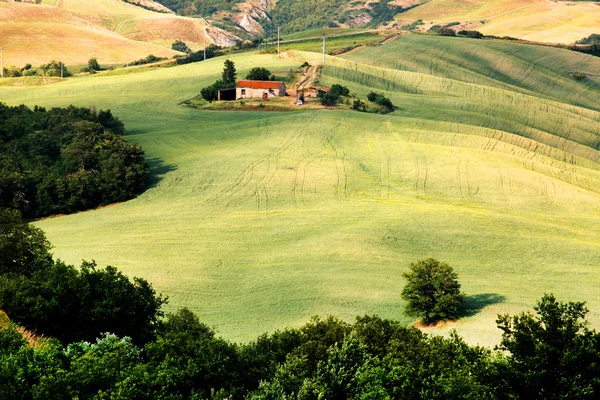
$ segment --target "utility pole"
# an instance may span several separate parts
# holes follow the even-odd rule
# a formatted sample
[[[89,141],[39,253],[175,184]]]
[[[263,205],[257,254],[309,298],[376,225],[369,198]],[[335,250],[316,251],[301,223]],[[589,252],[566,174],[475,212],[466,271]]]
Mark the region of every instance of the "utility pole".
[[[327,37],[323,36],[323,41],[322,50],[323,56],[322,54],[323,60],[323,65],[325,65],[325,60],[326,44],[326,38]]]
[[[204,50],[203,48],[204,54],[203,52],[204,56],[204,61],[206,61],[206,31],[205,29],[205,34],[203,36]]]
[[[64,52],[61,52],[61,59],[60,63],[61,67],[61,79],[63,79],[64,67]]]
[[[278,36],[277,53],[279,57],[280,55],[280,27],[276,28],[278,29]]]
[[[3,78],[4,78],[4,74],[3,59],[3,47],[0,47],[0,77]]]
[[[126,42],[126,54],[125,56],[126,60],[125,67],[128,67],[128,57],[129,49],[128,51],[129,47],[129,42]]]

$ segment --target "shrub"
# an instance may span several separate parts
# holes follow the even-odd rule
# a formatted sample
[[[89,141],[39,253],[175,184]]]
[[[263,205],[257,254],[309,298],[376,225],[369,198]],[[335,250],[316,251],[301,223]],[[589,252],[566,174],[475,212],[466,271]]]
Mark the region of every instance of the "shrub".
[[[366,111],[366,104],[359,99],[355,99],[352,105],[352,109],[363,112]]]
[[[339,85],[340,84],[335,84],[331,86],[330,90],[330,94],[334,94],[338,97],[343,96],[348,96],[349,94],[349,90],[347,87]]]
[[[442,27],[437,30],[437,34],[443,36],[456,36],[456,31],[448,27]]]
[[[178,41],[173,42],[171,46],[172,49],[176,51],[178,51],[189,54],[190,53],[192,52],[190,48],[188,47],[186,43],[180,40],[176,40]]]
[[[395,107],[389,98],[385,97],[383,94],[372,92],[370,92],[367,96],[368,100],[373,102],[380,106],[380,112],[385,113],[392,112],[395,108]]]

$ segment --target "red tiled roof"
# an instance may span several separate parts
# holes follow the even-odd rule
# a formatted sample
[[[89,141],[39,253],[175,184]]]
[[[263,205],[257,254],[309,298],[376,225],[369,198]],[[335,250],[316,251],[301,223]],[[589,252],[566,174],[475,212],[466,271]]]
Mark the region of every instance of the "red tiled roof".
[[[261,81],[245,80],[241,80],[236,83],[236,88],[264,89],[279,89],[283,82],[279,81]]]

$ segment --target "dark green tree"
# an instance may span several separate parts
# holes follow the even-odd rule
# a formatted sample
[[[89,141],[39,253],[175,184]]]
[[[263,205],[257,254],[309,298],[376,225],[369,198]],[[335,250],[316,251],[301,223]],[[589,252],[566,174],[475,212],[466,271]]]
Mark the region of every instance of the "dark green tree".
[[[21,218],[19,211],[0,208],[0,275],[7,274],[26,275],[28,276],[37,271],[45,269],[52,265],[52,257],[49,251],[51,247],[43,232],[38,228],[24,222]]]
[[[407,302],[405,310],[406,314],[422,318],[423,322],[428,324],[440,321],[459,319],[459,308],[464,301],[465,295],[461,293],[457,275],[449,265],[432,258],[428,258],[409,265],[410,271],[402,274],[408,282],[402,291],[402,296]]]
[[[224,61],[224,66],[222,74],[222,80],[225,84],[230,85],[235,85],[236,81],[236,75],[237,75],[234,62],[228,59]]]
[[[523,313],[513,317],[506,315],[498,316],[497,325],[503,332],[500,349],[510,352],[508,374],[512,392],[522,399],[596,399],[600,397],[600,335],[589,329],[585,317],[588,311],[583,302],[560,303],[551,295],[545,294],[534,309],[537,314]]]
[[[88,69],[90,72],[95,71],[100,71],[101,69],[101,68],[98,62],[97,58],[90,58],[88,61]]]
[[[247,80],[253,80],[264,81],[271,80],[271,73],[268,69],[261,67],[253,67],[249,72],[246,77]]]

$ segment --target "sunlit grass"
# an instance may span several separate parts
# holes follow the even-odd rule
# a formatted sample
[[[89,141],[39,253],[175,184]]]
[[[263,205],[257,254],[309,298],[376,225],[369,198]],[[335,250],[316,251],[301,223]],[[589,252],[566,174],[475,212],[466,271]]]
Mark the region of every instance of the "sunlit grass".
[[[142,276],[170,298],[169,310],[186,305],[227,338],[246,341],[263,332],[301,324],[314,314],[334,314],[346,319],[368,312],[410,323],[402,314],[402,273],[410,262],[433,256],[455,267],[466,294],[493,300],[478,302],[477,310],[454,326],[472,343],[494,344],[500,336],[493,323],[497,312],[517,312],[531,306],[546,292],[554,292],[560,300],[587,300],[595,326],[600,325],[600,295],[596,287],[600,276],[600,177],[597,146],[599,112],[555,100],[541,88],[512,90],[513,83],[474,77],[483,71],[463,69],[464,77],[445,77],[443,72],[399,71],[382,59],[379,67],[328,56],[322,83],[342,82],[361,98],[373,89],[387,93],[400,108],[387,116],[345,111],[320,110],[291,113],[200,111],[178,106],[220,75],[223,59],[122,76],[84,78],[37,88],[0,88],[0,98],[12,104],[55,106],[72,104],[110,109],[125,122],[131,140],[142,144],[155,175],[155,184],[135,200],[105,208],[37,222],[55,246],[55,255],[73,264],[85,258],[116,266],[131,276]],[[297,53],[297,61],[249,53],[231,56],[241,77],[254,65],[276,70],[296,69],[305,58],[319,59],[319,54]]]

